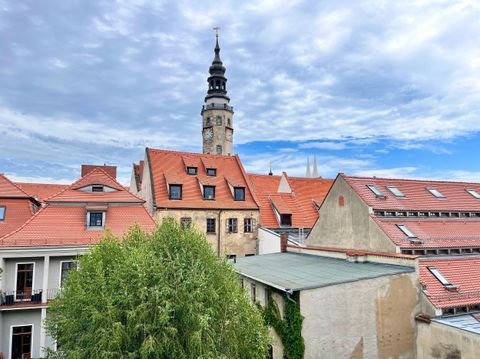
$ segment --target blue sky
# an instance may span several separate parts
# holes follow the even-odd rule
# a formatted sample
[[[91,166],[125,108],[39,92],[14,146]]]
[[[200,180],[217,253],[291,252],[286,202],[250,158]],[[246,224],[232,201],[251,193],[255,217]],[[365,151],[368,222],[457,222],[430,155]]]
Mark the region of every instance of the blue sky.
[[[221,56],[227,68],[228,89],[235,112],[235,148],[248,171],[267,174],[270,161],[276,174],[286,171],[291,175],[304,175],[307,156],[316,156],[321,177],[333,177],[339,172],[350,174],[480,181],[480,164],[477,159],[480,140],[480,3],[476,1],[307,1],[295,0],[233,1],[92,0],[38,1],[0,0],[0,171],[17,180],[48,182],[70,182],[79,176],[81,163],[116,164],[119,168],[119,179],[128,184],[132,162],[143,159],[145,147],[201,152],[201,108],[207,87],[208,68],[213,58],[214,26],[221,26]]]

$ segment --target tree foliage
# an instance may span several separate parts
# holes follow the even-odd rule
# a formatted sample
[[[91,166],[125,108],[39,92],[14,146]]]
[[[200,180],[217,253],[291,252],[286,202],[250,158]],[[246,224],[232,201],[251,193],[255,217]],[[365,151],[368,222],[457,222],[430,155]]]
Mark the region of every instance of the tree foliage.
[[[142,232],[138,227],[134,227],[120,240],[109,234],[86,255],[78,259],[79,271],[71,272],[61,294],[50,306],[46,322],[48,331],[57,342],[63,356],[74,359],[89,358],[265,358],[268,348],[269,338],[260,311],[249,302],[239,284],[238,278],[230,264],[217,258],[202,234],[192,229],[182,229],[174,220],[167,220],[151,234]]]

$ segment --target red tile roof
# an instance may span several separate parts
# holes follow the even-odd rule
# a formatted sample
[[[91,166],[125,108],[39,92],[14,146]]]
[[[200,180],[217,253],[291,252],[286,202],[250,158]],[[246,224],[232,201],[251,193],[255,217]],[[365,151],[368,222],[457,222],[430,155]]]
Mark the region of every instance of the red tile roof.
[[[334,181],[330,179],[316,178],[305,178],[291,177],[285,176],[292,190],[292,193],[279,193],[278,190],[282,176],[274,176],[253,174],[249,174],[250,181],[255,194],[260,203],[260,223],[264,226],[270,228],[279,228],[280,226],[276,218],[272,205],[278,206],[277,210],[292,213],[292,227],[297,228],[312,228],[318,217],[318,212],[314,203],[321,203],[325,197]]]
[[[5,175],[1,174],[0,175],[0,198],[28,198],[32,197],[16,184],[9,180]]]
[[[0,220],[0,238],[18,228],[22,225],[29,219],[33,216],[33,204],[30,200],[23,198],[0,198],[0,207],[5,206],[5,215],[4,220]]]
[[[400,179],[390,179],[370,177],[355,177],[340,175],[354,189],[367,205],[375,209],[384,210],[443,211],[480,211],[480,200],[475,198],[470,194],[466,192],[466,189],[475,189],[480,195],[480,183],[455,182]],[[404,198],[396,197],[385,186],[396,186],[405,196]],[[386,198],[379,198],[366,186],[373,184]],[[426,188],[434,188],[441,192],[446,198],[437,198],[429,192]]]
[[[127,190],[112,177],[104,171],[101,167],[98,167],[93,170],[59,193],[46,199],[47,202],[98,202],[102,203],[106,202],[129,203],[144,203],[144,201]],[[89,192],[83,191],[80,189],[90,185],[103,185],[115,189],[115,191],[97,192]]]
[[[153,190],[156,208],[217,209],[258,209],[258,206],[251,192],[241,163],[238,156],[226,156],[188,153],[151,149],[147,149],[147,156],[150,161],[151,173],[153,180]],[[180,181],[182,185],[182,200],[169,200],[168,195],[166,178],[171,176],[176,182]],[[226,176],[233,181],[245,187],[245,201],[235,201],[232,193],[225,178]],[[216,186],[215,193],[215,200],[204,200],[198,178],[208,184]],[[203,160],[218,170],[215,177],[206,175]],[[186,171],[187,166],[197,167],[197,175],[188,175]]]
[[[116,179],[117,175],[117,167],[115,166],[101,165],[82,165],[81,168],[81,177],[83,177],[96,168],[100,168],[101,169],[108,174],[113,178]]]
[[[468,219],[464,220],[458,219],[436,220],[437,219],[421,219],[423,220],[402,218],[382,219],[373,215],[372,216],[380,227],[394,243],[402,248],[438,248],[461,247],[480,247],[480,220]],[[407,236],[398,227],[399,224],[403,224],[419,239],[424,243],[411,243]]]
[[[144,167],[144,161],[142,160],[138,163],[140,164],[133,164],[134,178],[137,190],[138,191],[140,191],[142,186],[143,173]]]
[[[420,282],[425,288],[425,293],[434,306],[438,308],[445,308],[480,304],[480,256],[473,256],[452,257],[434,258],[421,258],[419,261],[419,272]],[[448,280],[453,285],[458,287],[458,290],[449,290],[430,272],[429,267],[433,267],[439,270],[442,276]]]
[[[47,205],[34,215],[31,219],[18,229],[0,239],[0,246],[47,246],[70,245],[87,245],[99,240],[104,234],[105,230],[87,230],[85,225],[86,217],[86,206],[63,206]],[[138,224],[145,230],[150,230],[154,228],[155,222],[143,205],[126,205],[124,206],[112,206],[107,209],[105,226],[116,235],[123,235],[133,224]]]
[[[44,201],[45,199],[50,197],[58,193],[68,187],[70,185],[58,184],[54,184],[32,183],[22,183],[16,182],[16,184],[28,194],[32,197],[36,198],[40,201]]]

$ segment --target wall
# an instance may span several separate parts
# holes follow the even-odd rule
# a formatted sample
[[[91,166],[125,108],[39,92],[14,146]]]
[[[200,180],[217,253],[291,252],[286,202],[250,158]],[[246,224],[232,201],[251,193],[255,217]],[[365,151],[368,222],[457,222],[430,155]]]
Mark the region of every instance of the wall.
[[[34,309],[30,310],[22,310],[6,311],[0,312],[2,326],[0,328],[1,343],[0,352],[4,353],[6,358],[8,358],[8,354],[11,346],[10,331],[11,325],[26,325],[33,324],[32,349],[32,358],[36,358],[40,357],[40,339],[41,317],[41,309]]]
[[[300,294],[300,307],[304,319],[302,333],[305,340],[305,358],[415,358],[415,316],[418,310],[417,306],[418,298],[416,273],[408,273],[399,275],[382,277],[303,291]]]
[[[141,191],[136,194],[146,201],[145,205],[149,212],[153,215],[154,211],[154,202],[152,190],[152,185],[150,171],[150,162],[146,152],[144,163],[144,167],[141,187]]]
[[[418,322],[417,329],[417,352],[418,358],[450,359],[471,358],[478,358],[480,354],[480,335],[466,331],[440,323],[431,322],[430,324]]]
[[[226,133],[226,127],[231,127],[233,132],[233,113],[227,110],[221,109],[209,109],[203,111],[202,115],[203,121],[203,128],[207,127],[212,127],[213,131],[213,137],[209,140],[203,139],[203,153],[217,154],[216,149],[217,144],[222,146],[222,155],[234,155],[233,150],[233,138],[227,138]],[[222,119],[222,125],[216,125],[216,119],[219,115]],[[209,126],[207,124],[207,118],[210,117],[211,125]],[[230,126],[226,125],[229,118],[230,120]]]
[[[3,286],[4,284],[3,290],[7,292],[16,291],[16,284],[15,280],[16,274],[16,263],[34,263],[33,282],[33,290],[42,289],[43,285],[43,258],[30,258],[26,258],[8,259],[5,260],[5,264],[4,273],[1,274],[4,278]]]
[[[338,177],[324,201],[319,211],[320,216],[306,241],[306,245],[351,249],[368,250],[395,253],[397,248],[394,244],[377,225],[370,216],[369,208],[345,181],[342,177]],[[344,206],[339,206],[339,197],[344,196]]]
[[[220,249],[220,256],[231,255],[243,256],[247,254],[257,254],[257,229],[255,225],[252,233],[244,233],[243,222],[244,218],[253,218],[258,225],[259,214],[259,210],[202,210],[180,209],[162,210],[158,209],[154,216],[157,222],[161,222],[163,218],[168,217],[176,219],[178,221],[183,217],[191,217],[193,225],[202,232],[206,233],[206,218],[216,218],[217,233],[213,234],[206,234],[206,238],[211,243],[212,247],[217,254]],[[227,233],[226,222],[228,218],[238,218],[238,229],[237,233]]]
[[[265,228],[258,228],[258,253],[259,255],[272,253],[276,253],[280,252],[280,235],[272,231]]]

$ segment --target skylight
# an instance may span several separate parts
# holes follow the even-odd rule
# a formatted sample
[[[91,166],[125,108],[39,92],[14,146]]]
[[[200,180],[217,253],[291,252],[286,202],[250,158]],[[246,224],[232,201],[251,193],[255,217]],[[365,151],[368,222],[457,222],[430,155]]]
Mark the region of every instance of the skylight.
[[[434,188],[427,188],[428,191],[433,195],[438,198],[446,198],[441,192]]]
[[[405,195],[395,186],[386,186],[387,189],[393,194],[397,197],[405,197]]]
[[[410,231],[406,226],[402,224],[398,224],[397,227],[409,238],[417,238],[417,236]]]
[[[476,190],[472,189],[466,189],[467,192],[475,198],[478,199],[480,199],[480,195]]]
[[[427,267],[430,272],[445,286],[452,286],[452,285],[441,273],[437,268],[433,267]]]
[[[380,191],[379,189],[374,186],[376,185],[367,185],[367,189],[368,188],[378,197],[384,197],[384,196]]]

